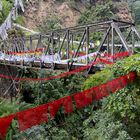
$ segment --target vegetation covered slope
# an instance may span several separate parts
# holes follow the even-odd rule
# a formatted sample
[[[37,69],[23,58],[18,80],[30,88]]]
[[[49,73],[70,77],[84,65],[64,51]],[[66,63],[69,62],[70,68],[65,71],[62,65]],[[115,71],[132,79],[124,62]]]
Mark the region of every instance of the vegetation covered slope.
[[[43,124],[39,126],[36,126],[23,132],[24,133],[19,133],[18,127],[16,121],[14,121],[7,135],[7,140],[11,138],[15,140],[21,139],[40,140],[50,139],[55,140],[58,138],[60,140],[68,139],[69,140],[94,140],[92,139],[101,140],[129,140],[133,139],[138,140],[140,136],[140,121],[139,117],[140,113],[140,84],[139,80],[140,66],[140,55],[138,54],[127,58],[121,61],[119,61],[115,64],[107,67],[102,71],[90,76],[86,80],[80,74],[60,79],[54,79],[56,80],[40,83],[31,83],[29,84],[23,83],[23,90],[29,92],[33,95],[32,103],[24,103],[21,95],[19,100],[12,103],[10,108],[10,103],[6,104],[3,102],[1,102],[1,108],[6,108],[0,111],[2,117],[4,113],[7,108],[6,115],[21,110],[23,110],[32,106],[36,106],[40,104],[43,104],[48,102],[84,89],[99,85],[117,77],[127,74],[131,71],[135,71],[137,74],[137,78],[134,83],[132,83],[123,89],[118,91],[114,94],[110,95],[109,97],[105,98],[99,102],[93,102],[92,105],[80,110],[74,109],[74,112],[70,115],[66,116],[63,114],[63,110],[60,109],[56,116],[54,120],[49,121],[47,124]],[[42,76],[47,74],[41,73]],[[19,106],[16,105],[18,101]],[[32,119],[31,117],[27,119]]]
[[[29,0],[26,4],[26,9],[25,13],[26,23],[25,23],[27,27],[33,29],[40,28],[40,26],[45,26],[45,32],[48,28],[51,29],[61,27],[61,28],[68,27],[87,22],[93,22],[99,20],[106,20],[112,18],[128,21],[132,21],[132,17],[128,7],[128,3],[126,1],[114,0],[105,0],[107,1],[101,0],[43,0],[39,1],[37,0],[31,1],[33,0]]]
[[[140,136],[140,121],[139,117],[140,113],[140,84],[139,80],[140,66],[140,55],[138,54],[118,62],[112,66],[106,68],[102,71],[90,76],[86,79],[80,74],[75,75],[63,78],[45,82],[39,82],[21,83],[21,90],[19,95],[14,99],[12,103],[8,100],[0,99],[0,115],[1,117],[42,104],[44,104],[48,102],[79,91],[104,83],[110,80],[130,72],[131,71],[137,71],[137,77],[136,81],[132,84],[110,96],[106,98],[99,102],[93,102],[92,105],[80,110],[75,110],[71,115],[65,116],[62,110],[59,111],[54,120],[49,121],[49,123],[36,126],[21,133],[19,132],[17,122],[15,119],[10,127],[5,140],[43,140],[47,139],[58,140],[56,139],[63,140],[124,140],[139,140]],[[95,6],[87,5],[87,7],[84,7],[85,12],[80,13],[79,24],[100,19],[106,14],[105,18],[111,17],[114,13],[112,7],[112,3],[109,1],[103,5],[101,0]],[[57,73],[47,72],[42,70],[37,75],[35,72],[35,77],[48,77]],[[55,20],[60,21],[55,18],[53,26],[50,26],[52,22],[48,23],[49,27],[47,26],[43,29],[57,28],[62,24],[56,24]],[[30,74],[29,71],[23,71],[25,77],[31,75],[29,76],[34,76],[34,73]],[[27,92],[29,96],[27,96]]]

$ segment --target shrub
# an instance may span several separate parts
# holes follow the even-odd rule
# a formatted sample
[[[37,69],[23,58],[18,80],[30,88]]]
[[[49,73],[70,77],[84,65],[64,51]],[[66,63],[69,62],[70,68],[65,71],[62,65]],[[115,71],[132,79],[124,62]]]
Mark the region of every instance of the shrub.
[[[40,31],[45,32],[51,30],[57,29],[61,29],[61,23],[59,18],[55,16],[50,18],[49,18],[44,21],[39,29]]]
[[[114,15],[115,16],[114,12],[114,8],[112,2],[108,1],[110,2],[107,2],[103,4],[98,5],[95,7],[88,8],[82,13],[80,18],[79,19],[78,23],[81,24],[83,24],[91,22],[99,21],[103,20],[102,21],[106,20],[113,19]]]

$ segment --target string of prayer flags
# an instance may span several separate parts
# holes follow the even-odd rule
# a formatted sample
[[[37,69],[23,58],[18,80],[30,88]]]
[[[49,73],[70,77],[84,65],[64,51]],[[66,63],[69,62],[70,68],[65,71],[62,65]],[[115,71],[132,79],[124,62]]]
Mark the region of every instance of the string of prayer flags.
[[[88,105],[93,103],[93,89],[91,88],[92,89],[88,89],[82,92],[84,92],[84,95],[86,99],[86,101]]]
[[[19,5],[24,13],[24,10],[25,12],[22,0],[18,0]]]
[[[23,131],[34,126],[41,124],[41,123],[48,122],[48,104],[44,104],[46,105],[43,105],[30,109],[17,113],[18,118],[19,126],[20,131]]]
[[[80,72],[84,70],[85,70],[93,65],[95,65],[99,63],[100,61],[101,63],[100,59],[96,59],[96,61],[88,65],[80,67],[71,71],[67,72],[65,72],[61,74],[55,76],[51,76],[46,78],[17,78],[19,77],[15,78],[15,76],[10,76],[2,74],[0,74],[0,76],[1,78],[10,79],[17,81],[45,81],[52,80],[57,78],[61,78],[66,76],[74,74],[78,72]],[[113,83],[111,83],[110,82],[110,86],[114,86],[112,85],[111,84]],[[8,53],[10,53],[9,51]]]
[[[107,84],[105,84],[107,83],[103,84],[98,87],[99,91],[98,93],[100,93],[99,97],[99,101],[100,100],[105,97],[109,95],[110,94],[108,88],[107,89]],[[97,92],[96,93],[97,95]]]
[[[0,118],[0,137],[4,138],[13,119],[17,116],[19,127],[20,131],[23,131],[27,129],[45,122],[48,122],[48,115],[49,113],[52,120],[56,115],[62,105],[65,113],[67,114],[72,112],[73,110],[73,104],[72,99],[74,99],[77,108],[79,109],[91,104],[92,104],[93,100],[96,101],[98,101],[102,99],[110,94],[110,92],[113,93],[116,91],[121,89],[128,84],[134,81],[136,77],[136,73],[134,72],[130,72],[130,73],[120,77],[108,82],[86,90],[81,92],[76,93],[71,95],[51,102],[34,108],[28,109],[6,117]]]
[[[102,97],[101,95],[99,86],[97,86],[93,88],[94,92],[93,96],[95,101],[99,101]]]
[[[119,78],[115,79],[107,83],[107,86],[110,92],[113,93],[122,88],[121,87],[121,86],[118,80],[120,79],[117,79]]]

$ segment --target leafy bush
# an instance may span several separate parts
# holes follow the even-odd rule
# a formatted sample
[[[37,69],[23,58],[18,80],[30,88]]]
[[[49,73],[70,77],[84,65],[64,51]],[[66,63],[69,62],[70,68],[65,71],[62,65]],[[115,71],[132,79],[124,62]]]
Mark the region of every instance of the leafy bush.
[[[140,128],[138,124],[140,123],[139,117],[138,117],[140,112],[139,110],[140,106],[139,102],[140,94],[140,89],[139,91],[137,86],[137,91],[135,86],[131,86],[129,87],[128,87],[116,92],[115,94],[109,96],[102,101],[102,105],[101,109],[98,110],[93,112],[93,113],[84,123],[84,135],[85,139],[90,140],[94,139],[109,140],[128,140],[137,139],[140,137],[139,130],[140,132]],[[131,131],[134,130],[136,131]]]
[[[5,0],[2,1],[3,8],[1,12],[0,13],[0,24],[2,24],[8,15],[11,9],[12,5],[13,4],[9,1]]]
[[[108,68],[101,70],[103,71],[98,72],[91,76],[89,76],[89,77],[84,83],[82,88],[84,89],[88,89],[94,86],[98,86],[97,85],[105,83],[110,80],[113,79],[113,73],[111,69],[111,67],[106,67]]]
[[[139,75],[140,71],[140,55],[138,54],[131,56],[122,60],[118,61],[113,65],[112,66],[108,66],[104,69],[102,71],[98,72],[91,76],[89,76],[89,78],[85,81],[83,85],[83,89],[87,89],[97,85],[102,84],[113,79],[126,74],[132,71],[136,71]]]
[[[140,71],[140,55],[139,54],[135,54],[137,55],[134,55],[125,59],[124,59],[120,61],[119,61],[113,65],[112,70],[115,77],[116,77],[129,73],[131,71],[136,71],[138,74]]]
[[[133,17],[134,20],[137,25],[140,25],[140,13],[139,15],[140,11],[140,1],[138,0],[128,0],[129,5],[132,13]]]
[[[103,20],[102,21],[106,20],[113,19],[114,15],[115,16],[114,12],[114,8],[112,2],[110,1],[103,4],[97,5],[96,6],[96,7],[87,8],[81,15],[81,17],[80,17],[78,22],[79,24],[83,24],[95,21],[99,21]]]
[[[140,86],[139,78],[140,77],[138,77],[135,83],[121,90],[116,92],[115,94],[111,95],[101,101],[102,105],[97,108],[101,108],[101,109],[94,111],[92,115],[84,122],[84,138],[88,140],[93,139],[113,140],[118,140],[129,139],[127,140],[135,139],[139,139],[140,135],[140,129],[139,125],[140,121],[138,115],[139,117],[140,110],[139,112],[140,104],[140,91],[139,84]],[[102,71],[95,74],[89,77],[84,83],[84,89],[85,89],[104,83],[109,80],[116,77],[127,74],[131,71],[136,71],[139,76],[140,70],[140,55],[138,54],[137,54],[119,61],[112,66],[106,68]],[[135,129],[135,132],[131,131]]]
[[[84,80],[84,78],[81,74],[77,74],[75,75],[71,75],[67,77],[54,79],[54,80],[38,82],[30,82],[30,84],[26,82],[22,84],[22,93],[28,91],[26,92],[30,91],[30,94],[33,99],[34,97],[34,103],[38,105],[38,104],[42,104],[55,100],[79,91],[81,90],[81,87]],[[60,74],[62,72],[55,72],[42,70],[38,73],[38,78],[42,77],[48,77]]]
[[[9,101],[0,101],[0,117],[7,116],[15,112],[19,111],[19,107],[17,106],[17,102],[12,102],[12,103]]]
[[[55,16],[50,18],[49,18],[44,21],[41,26],[40,28],[39,26],[39,28],[41,32],[45,32],[51,30],[57,29],[61,29],[61,23],[59,18]]]

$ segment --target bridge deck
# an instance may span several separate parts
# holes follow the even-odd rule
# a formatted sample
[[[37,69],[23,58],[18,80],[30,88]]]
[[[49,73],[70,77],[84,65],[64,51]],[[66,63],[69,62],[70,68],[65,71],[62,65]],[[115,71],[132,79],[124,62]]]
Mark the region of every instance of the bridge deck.
[[[42,63],[38,61],[29,63],[27,62],[23,62],[15,61],[17,62],[13,61],[0,61],[0,64],[8,66],[12,66],[22,68],[24,67],[29,68],[39,69],[41,68],[46,69],[50,69],[63,70],[67,70],[68,68],[68,63],[64,62],[66,63],[62,62],[64,63],[57,62],[51,63]],[[73,70],[83,66],[86,66],[86,64],[74,63],[73,64],[71,70]]]

